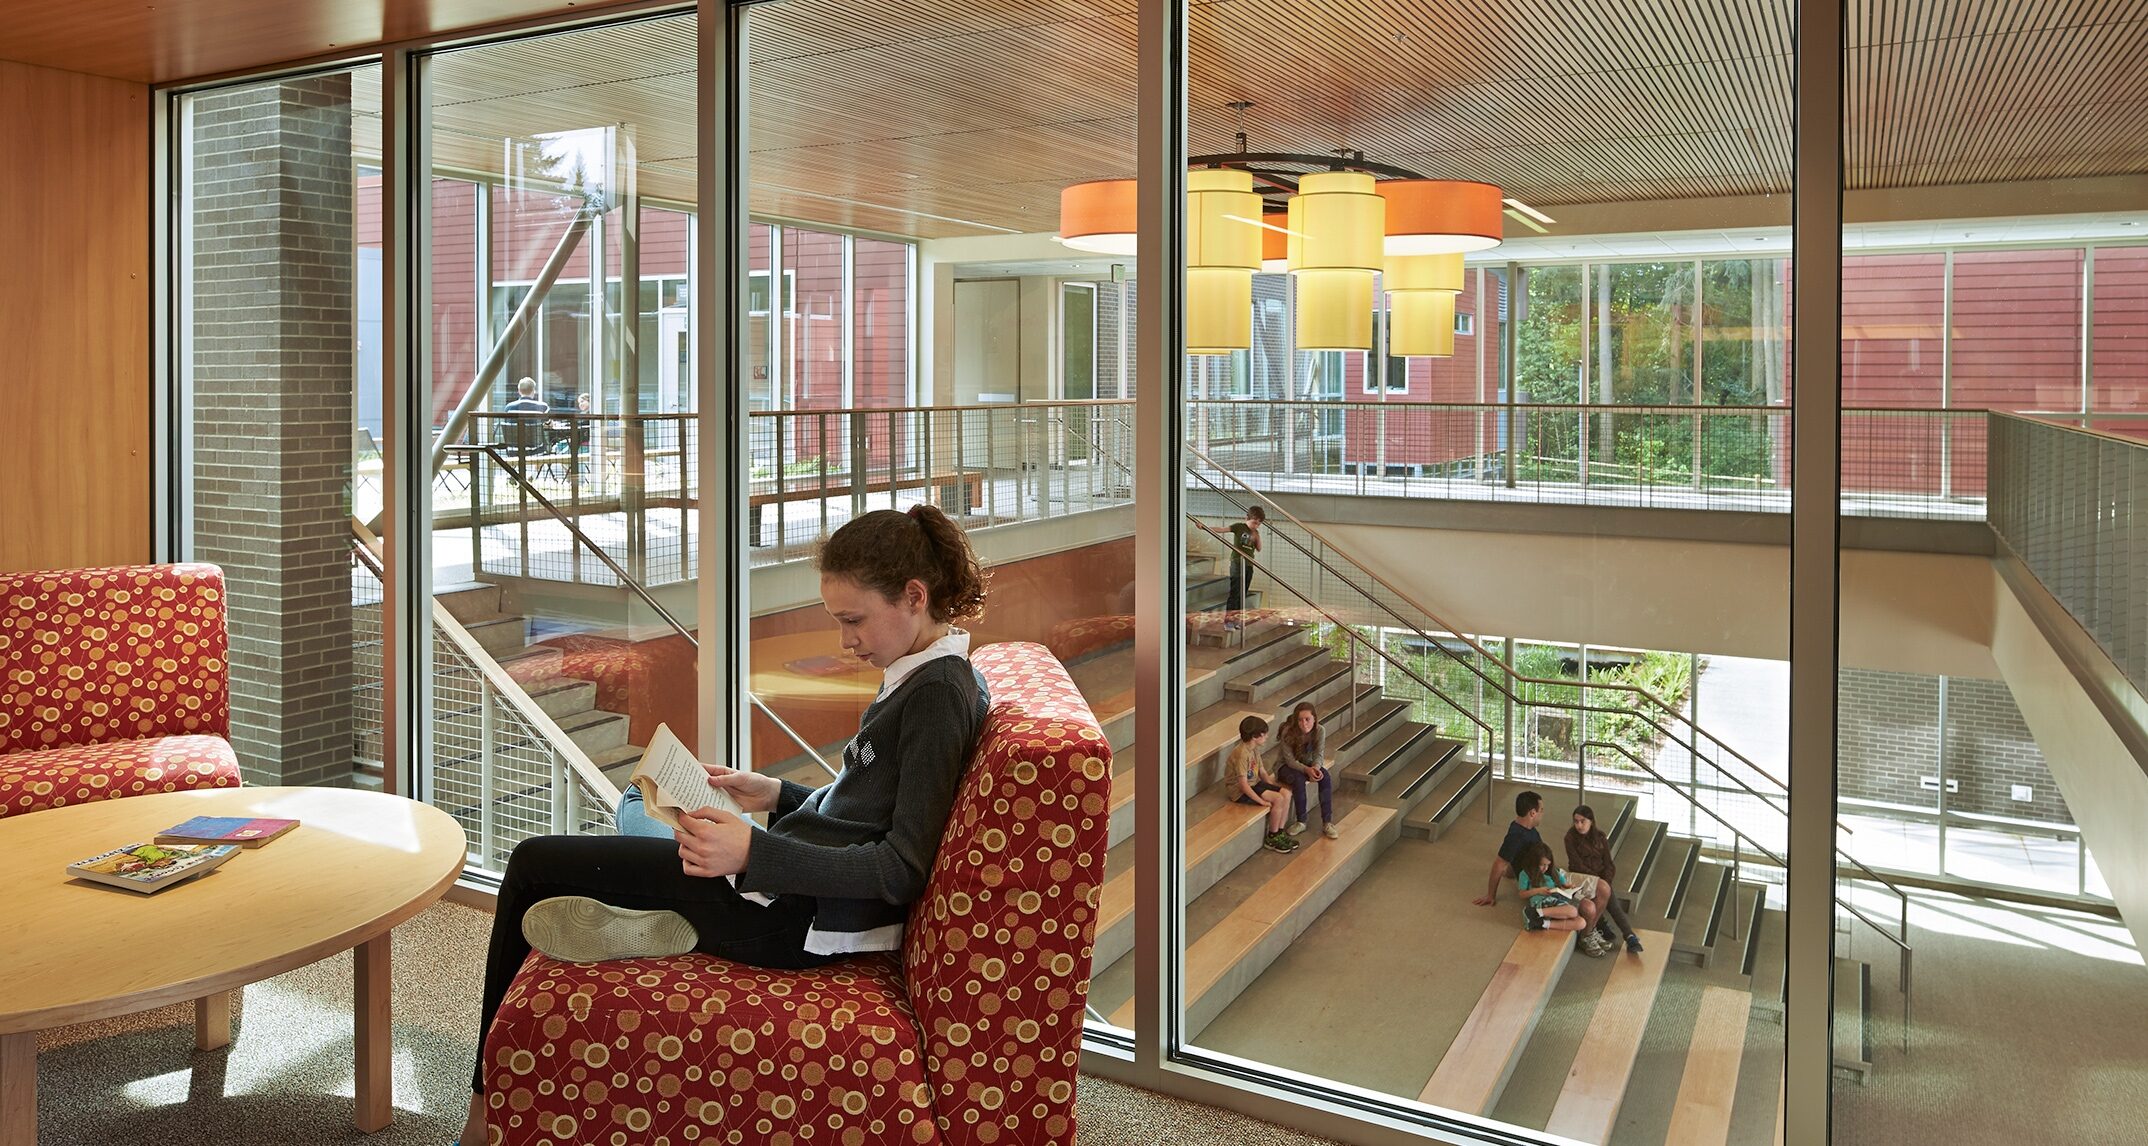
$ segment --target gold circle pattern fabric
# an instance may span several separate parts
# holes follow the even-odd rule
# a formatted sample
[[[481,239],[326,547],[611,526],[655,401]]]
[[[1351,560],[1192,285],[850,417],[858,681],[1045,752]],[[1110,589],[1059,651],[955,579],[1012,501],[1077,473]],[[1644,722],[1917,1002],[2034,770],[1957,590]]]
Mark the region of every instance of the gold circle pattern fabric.
[[[226,610],[222,572],[211,564],[183,564],[0,573],[0,817],[85,801],[191,788],[237,786],[237,763],[225,739],[229,730]]]
[[[533,953],[517,976],[486,1039],[485,1072],[493,1146],[703,1143],[1073,1144],[1075,1137],[1074,1090],[1108,833],[1110,747],[1065,671],[1042,645],[990,645],[972,655],[995,700],[949,822],[925,894],[912,909],[902,953],[854,957],[810,972],[768,971],[701,955],[569,965]]]

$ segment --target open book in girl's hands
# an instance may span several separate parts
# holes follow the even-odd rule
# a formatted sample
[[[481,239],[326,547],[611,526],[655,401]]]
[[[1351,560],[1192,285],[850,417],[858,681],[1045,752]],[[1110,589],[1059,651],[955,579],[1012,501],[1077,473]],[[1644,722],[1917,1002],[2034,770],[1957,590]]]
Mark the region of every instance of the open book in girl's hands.
[[[646,814],[676,830],[679,826],[679,813],[711,807],[743,817],[745,813],[728,791],[713,786],[704,767],[665,725],[660,725],[627,781],[640,788]]]

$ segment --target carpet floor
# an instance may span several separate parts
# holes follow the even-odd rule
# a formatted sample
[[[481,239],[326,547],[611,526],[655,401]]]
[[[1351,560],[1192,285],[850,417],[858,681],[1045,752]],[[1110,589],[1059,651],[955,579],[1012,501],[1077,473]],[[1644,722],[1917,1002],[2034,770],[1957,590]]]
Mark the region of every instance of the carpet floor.
[[[351,956],[347,953],[247,987],[235,1006],[232,1045],[210,1053],[194,1051],[191,1003],[45,1032],[39,1042],[39,1141],[47,1146],[85,1146],[162,1141],[247,1146],[350,1142],[392,1146],[446,1146],[460,1129],[475,1046],[483,947],[491,916],[470,908],[442,902],[396,930],[393,951],[395,1118],[391,1128],[368,1137],[352,1127]],[[1260,1143],[1278,1146],[1320,1146],[1326,1142],[1227,1112],[1084,1076],[1078,1090],[1080,1141],[1087,1146],[1151,1146],[1163,1143]]]

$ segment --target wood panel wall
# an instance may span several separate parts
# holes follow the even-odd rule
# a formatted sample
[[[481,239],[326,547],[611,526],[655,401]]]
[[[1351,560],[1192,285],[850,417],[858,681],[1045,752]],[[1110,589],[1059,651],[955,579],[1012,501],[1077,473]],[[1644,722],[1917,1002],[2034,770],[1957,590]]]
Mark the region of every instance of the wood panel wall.
[[[0,487],[0,571],[139,562],[150,558],[150,91],[143,85],[0,61],[0,206],[6,263],[0,277]]]

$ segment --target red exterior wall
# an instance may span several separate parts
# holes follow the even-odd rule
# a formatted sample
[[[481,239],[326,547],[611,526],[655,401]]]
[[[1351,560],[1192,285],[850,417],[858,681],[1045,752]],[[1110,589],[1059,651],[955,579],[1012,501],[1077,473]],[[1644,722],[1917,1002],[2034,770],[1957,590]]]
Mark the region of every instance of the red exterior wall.
[[[2095,259],[2095,306],[2092,322],[2092,409],[2108,411],[2148,411],[2148,247],[2099,249]]]
[[[1385,462],[1389,465],[1439,464],[1476,454],[1475,415],[1466,412],[1400,411],[1372,411],[1361,408],[1345,414],[1343,459],[1350,463],[1379,464],[1381,436],[1386,438]],[[1483,332],[1473,326],[1472,335],[1455,335],[1453,355],[1445,358],[1412,357],[1407,361],[1407,390],[1387,392],[1387,402],[1471,403],[1478,402],[1478,359]],[[1379,402],[1381,394],[1367,391],[1364,377],[1371,355],[1347,355],[1343,399],[1352,402]],[[1478,272],[1472,267],[1465,275],[1465,289],[1456,297],[1457,314],[1476,314]],[[1496,345],[1492,364],[1496,368]]]

